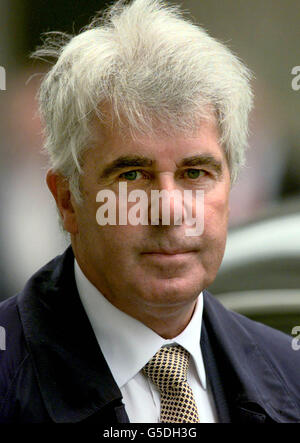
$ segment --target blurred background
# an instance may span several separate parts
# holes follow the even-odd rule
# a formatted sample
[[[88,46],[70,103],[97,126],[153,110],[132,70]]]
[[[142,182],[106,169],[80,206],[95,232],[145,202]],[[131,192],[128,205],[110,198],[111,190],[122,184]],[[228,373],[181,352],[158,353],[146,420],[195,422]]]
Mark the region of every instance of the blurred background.
[[[225,305],[242,313],[290,333],[293,327],[300,323],[300,92],[292,89],[292,68],[300,65],[300,0],[185,0],[178,3],[213,36],[225,43],[239,56],[254,73],[253,87],[255,95],[255,107],[250,119],[250,147],[247,153],[247,164],[231,194],[230,230],[223,263],[216,280],[210,289]],[[41,33],[49,31],[64,31],[74,34],[89,22],[94,13],[110,3],[105,1],[63,0],[1,0],[0,29],[0,65],[6,69],[6,90],[0,90],[0,205],[0,300],[8,297],[20,290],[31,275],[45,263],[65,249],[66,241],[58,228],[55,205],[45,183],[47,159],[41,151],[43,141],[41,124],[38,116],[35,95],[43,74],[49,67],[30,60],[29,55],[42,42]]]

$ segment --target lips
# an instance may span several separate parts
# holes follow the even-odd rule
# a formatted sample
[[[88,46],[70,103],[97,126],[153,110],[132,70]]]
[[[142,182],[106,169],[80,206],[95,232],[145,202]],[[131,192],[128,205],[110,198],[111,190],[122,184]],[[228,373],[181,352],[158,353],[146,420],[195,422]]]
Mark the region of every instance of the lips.
[[[155,255],[170,256],[181,255],[198,252],[199,248],[195,247],[195,245],[168,246],[164,246],[160,245],[161,246],[154,246],[145,248],[141,253],[143,255]]]
[[[153,250],[142,253],[141,257],[146,261],[145,263],[155,267],[159,266],[160,269],[167,269],[169,273],[174,269],[178,269],[182,268],[186,269],[187,266],[190,266],[191,261],[195,254],[195,250],[177,249],[153,249]]]
[[[158,250],[149,251],[141,253],[144,255],[145,254],[155,255],[153,254],[160,255],[175,255],[184,254],[188,253],[195,252],[195,250],[184,250],[178,249],[170,250],[160,249],[156,249]]]

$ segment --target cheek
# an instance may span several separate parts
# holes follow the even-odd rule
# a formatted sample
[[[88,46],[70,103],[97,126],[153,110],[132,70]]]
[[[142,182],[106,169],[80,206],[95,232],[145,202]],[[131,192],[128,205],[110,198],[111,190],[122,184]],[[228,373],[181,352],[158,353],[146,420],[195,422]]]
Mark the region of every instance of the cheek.
[[[97,223],[96,215],[99,205],[96,201],[96,194],[92,196],[90,193],[88,196],[86,192],[83,196],[84,198],[82,204],[76,208],[76,216],[78,227],[78,239],[83,242],[90,247],[96,244],[95,242],[99,243],[101,235],[101,229],[104,228]]]
[[[217,238],[226,237],[227,231],[229,212],[229,208],[228,199],[225,195],[219,198],[209,199],[209,197],[205,203],[204,214],[204,234],[206,233],[210,236]]]
[[[229,211],[227,198],[224,195],[223,198],[208,200],[205,209],[204,222],[203,245],[204,245],[202,259],[202,263],[206,269],[209,276],[209,285],[213,281],[218,270],[221,264],[225,249],[227,236],[228,216]]]
[[[97,225],[95,232],[99,243],[103,246],[103,252],[106,252],[108,256],[112,255],[122,257],[127,256],[133,253],[137,249],[142,239],[143,227],[139,226],[134,226],[128,225],[122,226],[118,225],[112,226],[113,225],[99,226]]]
[[[91,202],[85,201],[81,207],[77,214],[77,218],[79,226],[79,230],[87,232],[91,232],[99,227],[97,223],[96,216],[96,206],[94,202]]]

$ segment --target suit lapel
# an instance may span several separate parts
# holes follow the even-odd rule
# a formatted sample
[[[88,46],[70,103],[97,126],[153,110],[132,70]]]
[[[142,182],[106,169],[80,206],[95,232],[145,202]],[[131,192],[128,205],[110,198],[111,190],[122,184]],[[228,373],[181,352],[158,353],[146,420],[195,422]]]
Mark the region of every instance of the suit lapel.
[[[201,348],[205,369],[209,384],[210,384],[215,403],[219,423],[230,423],[231,421],[229,404],[226,395],[222,381],[222,377],[218,366],[213,347],[210,341],[205,325],[205,321],[202,321],[201,336]]]

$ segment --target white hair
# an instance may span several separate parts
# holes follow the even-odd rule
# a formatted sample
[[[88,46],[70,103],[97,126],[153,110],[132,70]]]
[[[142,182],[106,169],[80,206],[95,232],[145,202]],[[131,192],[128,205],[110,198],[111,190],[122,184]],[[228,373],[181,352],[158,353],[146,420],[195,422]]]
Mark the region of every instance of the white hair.
[[[45,123],[45,148],[49,155],[51,167],[66,177],[70,182],[71,191],[79,203],[81,196],[79,182],[81,172],[82,153],[88,148],[90,137],[90,123],[96,115],[104,125],[111,124],[129,130],[131,134],[154,134],[158,124],[168,134],[179,132],[190,133],[200,127],[200,122],[208,116],[208,109],[216,115],[220,131],[220,139],[228,159],[232,183],[236,178],[240,167],[244,162],[244,153],[247,142],[248,115],[252,105],[252,95],[249,83],[252,74],[237,57],[224,45],[208,35],[206,31],[185,18],[177,6],[171,6],[160,0],[134,0],[128,4],[123,0],[117,2],[101,16],[97,16],[88,27],[74,37],[60,33],[48,33],[44,45],[32,55],[39,58],[51,56],[57,59],[56,63],[44,78],[39,93],[40,110]],[[104,110],[108,103],[114,122],[107,120]]]

